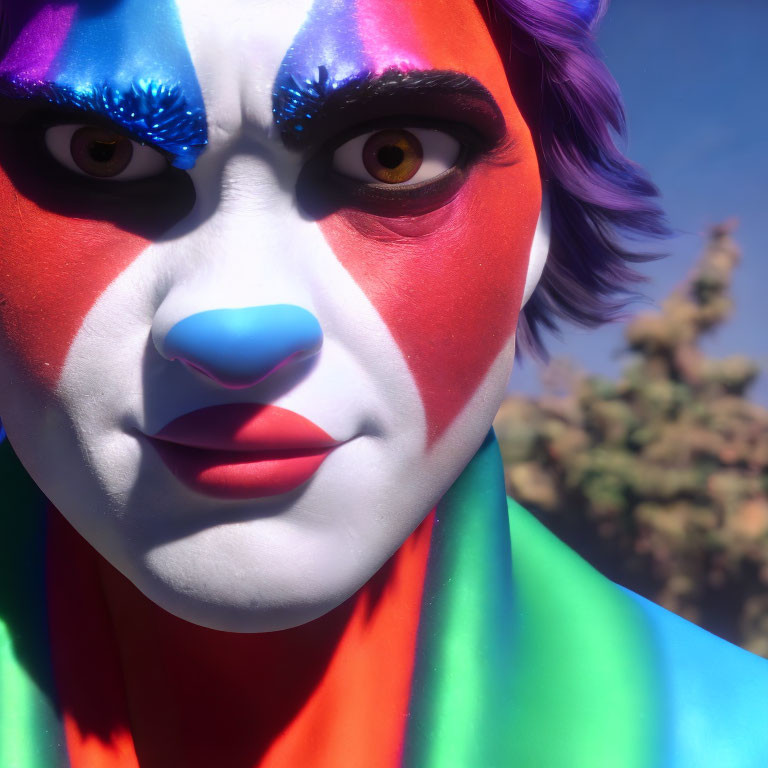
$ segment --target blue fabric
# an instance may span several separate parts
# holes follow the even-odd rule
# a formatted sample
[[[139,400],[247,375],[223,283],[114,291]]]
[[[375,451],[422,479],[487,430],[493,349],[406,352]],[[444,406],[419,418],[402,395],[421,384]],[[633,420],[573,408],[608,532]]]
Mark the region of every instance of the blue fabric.
[[[628,590],[622,590],[641,607],[656,638],[660,683],[665,686],[665,698],[668,707],[667,720],[669,727],[668,760],[662,768],[766,768],[768,764],[768,661],[740,649]]]

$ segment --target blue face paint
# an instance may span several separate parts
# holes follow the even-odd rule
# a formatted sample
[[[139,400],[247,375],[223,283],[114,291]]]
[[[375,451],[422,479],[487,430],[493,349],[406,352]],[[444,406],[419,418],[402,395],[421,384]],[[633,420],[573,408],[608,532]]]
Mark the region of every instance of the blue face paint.
[[[317,0],[285,56],[278,73],[273,91],[273,111],[275,123],[283,133],[298,135],[304,131],[307,121],[312,120],[330,93],[353,80],[363,79],[373,65],[366,59],[358,28],[355,0]]]
[[[53,105],[105,117],[139,141],[153,144],[173,156],[173,166],[184,169],[191,168],[207,143],[207,131],[204,110],[192,108],[182,90],[176,86],[167,86],[161,82],[141,80],[130,84],[123,90],[106,85],[75,88],[53,84],[10,83],[5,86],[0,81],[0,92],[13,97],[35,100],[44,100]]]
[[[35,17],[27,19],[0,65],[0,90],[10,97],[46,100],[52,104],[106,117],[135,138],[166,150],[174,157],[173,165],[190,168],[207,143],[206,119],[202,96],[174,2],[170,0],[82,0],[74,12],[53,11],[45,6]],[[51,48],[51,40],[56,40],[56,49],[41,62],[40,46]]]

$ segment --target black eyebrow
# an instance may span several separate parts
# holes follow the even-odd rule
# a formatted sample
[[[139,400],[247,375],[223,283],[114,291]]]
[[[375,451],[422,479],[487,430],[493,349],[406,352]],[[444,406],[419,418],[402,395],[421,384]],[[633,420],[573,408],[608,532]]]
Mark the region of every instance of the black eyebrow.
[[[357,122],[369,122],[399,114],[442,118],[448,120],[469,122],[493,143],[498,143],[506,134],[506,127],[502,112],[490,92],[475,78],[459,72],[442,70],[406,70],[391,69],[379,74],[364,72],[340,82],[331,78],[326,67],[320,66],[314,80],[299,81],[289,74],[279,75],[273,94],[273,117],[283,142],[288,148],[299,149],[315,146],[338,126],[349,126]]]
[[[132,81],[126,88],[118,88],[108,84],[77,87],[45,81],[0,77],[0,97],[47,107],[108,122],[138,141],[152,144],[173,156],[173,166],[190,169],[207,144],[207,131],[206,118],[203,108],[190,104],[180,86],[151,80]]]

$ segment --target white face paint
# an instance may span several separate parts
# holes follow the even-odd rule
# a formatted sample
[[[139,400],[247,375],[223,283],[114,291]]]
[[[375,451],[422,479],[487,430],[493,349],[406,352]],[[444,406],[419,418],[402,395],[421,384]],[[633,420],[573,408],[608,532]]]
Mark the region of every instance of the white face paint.
[[[335,255],[317,223],[301,213],[293,196],[303,158],[282,148],[272,124],[272,87],[286,52],[311,9],[308,0],[254,2],[179,0],[178,6],[207,109],[210,145],[191,173],[198,197],[193,211],[176,228],[145,249],[107,288],[86,316],[70,348],[52,403],[42,410],[22,387],[2,395],[0,407],[15,448],[37,482],[81,534],[153,601],[188,621],[230,631],[271,631],[306,622],[335,607],[362,586],[397,549],[457,477],[484,438],[502,398],[513,360],[514,338],[510,336],[468,403],[429,448],[427,417],[417,383],[398,343],[372,302]],[[267,497],[225,499],[199,493],[179,480],[162,460],[148,438],[178,417],[204,408],[235,403],[271,403],[310,420],[340,444],[305,484],[290,492]],[[204,311],[290,304],[311,312],[322,326],[323,346],[314,357],[285,366],[252,386],[232,389],[162,354],[167,333],[182,320]],[[542,216],[533,247],[525,293],[527,299],[543,267],[548,235]]]

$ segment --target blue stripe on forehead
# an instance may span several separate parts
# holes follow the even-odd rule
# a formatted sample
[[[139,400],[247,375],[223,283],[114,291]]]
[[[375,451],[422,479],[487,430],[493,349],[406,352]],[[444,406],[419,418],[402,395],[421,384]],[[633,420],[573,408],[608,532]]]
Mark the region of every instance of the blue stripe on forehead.
[[[371,62],[367,61],[358,26],[356,0],[316,0],[306,21],[295,37],[280,66],[273,91],[273,112],[276,125],[295,134],[301,134],[307,121],[312,119],[327,93],[351,81],[359,78],[371,69]]]
[[[108,83],[116,87],[125,87],[139,78],[164,82],[175,81],[186,89],[192,86],[199,92],[194,71],[174,0],[121,0],[110,2],[102,0],[80,0],[75,18],[66,41],[53,64],[50,72],[55,80],[78,87],[98,83]]]
[[[58,105],[90,111],[105,116],[138,138],[154,144],[175,156],[174,166],[190,168],[207,143],[206,116],[201,92],[174,0],[80,0],[65,42],[54,59],[44,80],[33,82],[22,80],[12,83],[16,95],[45,98]]]

